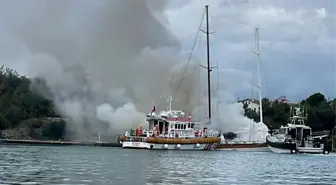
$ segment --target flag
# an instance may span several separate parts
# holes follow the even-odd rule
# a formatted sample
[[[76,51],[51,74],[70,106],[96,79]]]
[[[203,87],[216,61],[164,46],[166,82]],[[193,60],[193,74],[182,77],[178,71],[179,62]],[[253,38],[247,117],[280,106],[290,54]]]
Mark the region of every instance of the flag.
[[[152,113],[155,112],[156,112],[155,104],[150,114],[151,117],[152,115]]]

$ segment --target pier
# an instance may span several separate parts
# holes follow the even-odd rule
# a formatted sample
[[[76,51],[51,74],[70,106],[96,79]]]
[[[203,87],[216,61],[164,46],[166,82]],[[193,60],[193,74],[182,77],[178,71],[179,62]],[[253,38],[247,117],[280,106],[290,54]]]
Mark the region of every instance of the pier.
[[[63,141],[43,140],[24,140],[4,139],[0,139],[0,145],[24,145],[42,145],[61,146],[88,146],[107,147],[121,147],[121,144],[116,142],[105,142],[95,141],[97,142],[91,141]]]

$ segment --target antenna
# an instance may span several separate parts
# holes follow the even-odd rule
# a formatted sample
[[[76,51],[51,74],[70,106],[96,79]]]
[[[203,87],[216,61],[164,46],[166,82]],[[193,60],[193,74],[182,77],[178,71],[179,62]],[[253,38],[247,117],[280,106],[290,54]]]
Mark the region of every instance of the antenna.
[[[171,113],[172,107],[172,100],[173,100],[172,96],[169,96],[168,101],[169,105],[168,109]]]

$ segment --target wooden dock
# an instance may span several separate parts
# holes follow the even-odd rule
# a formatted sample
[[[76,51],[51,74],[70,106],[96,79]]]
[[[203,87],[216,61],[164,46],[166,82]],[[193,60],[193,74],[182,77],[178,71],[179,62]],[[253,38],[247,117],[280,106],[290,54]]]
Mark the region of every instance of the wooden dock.
[[[97,142],[92,142],[84,141],[86,142],[72,141],[62,141],[44,140],[23,140],[5,139],[0,139],[0,144],[5,145],[10,145],[8,144],[15,145],[43,145],[62,146],[90,146],[109,147],[121,147],[121,144],[120,144],[116,142],[101,142],[95,141]]]

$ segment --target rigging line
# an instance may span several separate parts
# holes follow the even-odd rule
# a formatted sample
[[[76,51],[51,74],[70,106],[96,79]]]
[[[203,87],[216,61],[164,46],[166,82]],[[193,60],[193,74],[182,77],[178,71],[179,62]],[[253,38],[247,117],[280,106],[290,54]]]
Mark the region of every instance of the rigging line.
[[[184,78],[184,75],[186,71],[191,60],[192,55],[195,48],[195,46],[197,42],[197,40],[199,36],[200,29],[202,25],[204,19],[205,11],[205,9],[202,15],[201,21],[199,26],[197,32],[192,48],[187,61],[186,67],[185,67],[183,75],[181,80],[178,86],[177,91],[175,94],[176,95],[179,89],[179,87]],[[174,77],[172,77],[169,83],[166,87],[164,92],[167,92],[168,87],[171,85],[174,80]],[[160,95],[158,107],[160,106],[161,102],[162,99],[165,94],[161,96]],[[174,101],[174,97],[172,101],[173,103]]]
[[[197,106],[195,107],[198,107],[198,111],[199,113],[200,105],[201,105],[200,100],[200,94],[202,90],[201,76],[201,72],[200,63],[198,60],[197,64],[199,64],[195,66],[195,72],[196,70],[198,74],[197,75],[197,83],[198,81],[197,86]],[[200,36],[199,35],[199,40],[198,44],[197,51],[200,51],[202,41],[202,37]],[[197,116],[197,120],[201,120],[200,114],[198,113]]]
[[[217,101],[216,103],[217,115],[218,120],[220,115],[219,112],[219,102],[220,104],[219,95],[219,64],[218,60],[216,60],[217,72],[216,87],[216,99]]]
[[[191,51],[188,58],[187,63],[184,69],[182,79],[179,81],[175,95],[178,93],[180,87],[183,80],[184,80],[185,74],[191,60],[191,58],[193,54],[193,52],[195,48],[199,35],[203,22],[205,15],[206,11],[204,11],[202,15],[201,21],[197,30],[196,36],[193,43]],[[174,98],[173,101],[175,100]]]

